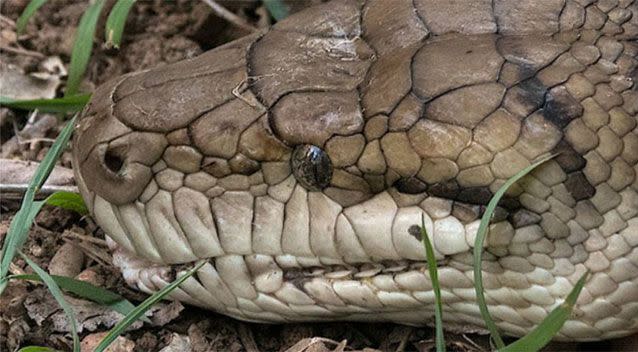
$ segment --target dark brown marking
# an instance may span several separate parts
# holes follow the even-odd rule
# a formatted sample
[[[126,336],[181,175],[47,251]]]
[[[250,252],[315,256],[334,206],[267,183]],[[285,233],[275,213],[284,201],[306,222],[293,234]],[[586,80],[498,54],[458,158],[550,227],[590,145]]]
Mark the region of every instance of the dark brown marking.
[[[439,183],[428,186],[428,193],[434,196],[449,199],[456,199],[459,193],[459,186],[457,182],[453,180],[443,183]]]
[[[285,271],[283,276],[285,280],[293,284],[297,288],[303,292],[306,292],[304,288],[305,283],[311,280],[309,277],[309,273],[306,271],[292,269]]]
[[[539,215],[529,211],[525,209],[521,209],[510,215],[509,219],[514,228],[519,228],[539,223],[541,221],[541,217]]]
[[[458,202],[455,202],[453,206],[452,213],[453,216],[458,219],[465,224],[469,223],[479,218],[481,211],[481,207],[478,205],[474,205],[466,204]]]
[[[521,208],[521,204],[518,198],[513,198],[505,196],[499,201],[499,205],[505,209],[506,209],[511,212],[515,211]]]
[[[582,172],[576,172],[569,174],[565,182],[565,186],[570,193],[576,201],[592,198],[596,192],[595,188],[591,185]]]
[[[256,172],[260,169],[260,164],[257,162],[249,158],[242,154],[238,154],[229,160],[229,165],[231,169],[234,173],[245,175],[250,175]]]
[[[557,154],[554,160],[557,162],[566,173],[569,173],[582,170],[586,164],[586,159],[577,152],[574,149],[567,141],[561,140],[551,152]]]
[[[551,89],[548,93],[542,113],[546,119],[562,129],[569,124],[569,122],[578,117],[582,116],[584,110],[581,104],[576,99],[572,97],[564,86],[560,86]]]
[[[456,199],[462,202],[467,203],[473,204],[484,205],[488,204],[492,197],[492,193],[488,187],[472,187],[468,188],[462,189]]]
[[[507,219],[510,213],[510,212],[502,207],[498,206],[497,206],[494,211],[490,220],[490,223],[495,223],[503,221]],[[486,209],[486,206],[481,206],[481,218],[484,214]]]
[[[399,192],[409,194],[419,194],[425,192],[428,186],[422,181],[415,177],[405,177],[398,180],[394,183],[394,186]]]
[[[408,233],[419,241],[422,241],[423,239],[422,235],[421,228],[420,226],[415,224],[415,225],[410,226],[408,230]]]
[[[519,94],[519,101],[529,107],[533,111],[540,107],[543,103],[545,98],[545,94],[547,93],[547,89],[538,78],[532,77],[518,84],[518,87],[523,90]]]
[[[231,172],[230,168],[226,160],[218,158],[206,157],[208,158],[204,158],[202,165],[202,170],[208,173],[217,178],[221,178],[226,176],[230,174]]]

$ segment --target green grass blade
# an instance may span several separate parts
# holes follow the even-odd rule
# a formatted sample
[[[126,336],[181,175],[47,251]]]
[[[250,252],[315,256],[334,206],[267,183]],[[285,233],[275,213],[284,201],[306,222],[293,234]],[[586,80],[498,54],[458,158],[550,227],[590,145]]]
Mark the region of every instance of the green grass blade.
[[[2,258],[0,261],[0,293],[2,293],[6,284],[6,277],[11,262],[26,240],[29,228],[44,202],[34,202],[35,193],[42,185],[52,170],[59,157],[66,148],[68,140],[72,134],[77,115],[68,122],[39,165],[26,191],[20,208],[11,223],[9,231],[4,243],[2,251]]]
[[[162,299],[173,290],[176,288],[189,277],[191,276],[207,262],[203,261],[197,265],[186,273],[159,291],[149,297],[138,306],[112,329],[104,338],[100,343],[95,350],[97,352],[102,352],[132,323],[136,320],[150,308]]]
[[[88,210],[82,198],[79,194],[71,192],[62,191],[58,191],[49,196],[45,201],[46,204],[63,208],[69,210],[74,211],[82,215],[88,214]]]
[[[285,18],[289,15],[289,9],[287,5],[281,0],[263,0],[265,6],[268,11],[274,19],[278,21]]]
[[[482,278],[482,258],[483,244],[488,233],[488,229],[490,221],[498,203],[503,196],[510,187],[519,180],[537,167],[554,157],[553,155],[541,159],[520,171],[504,183],[494,195],[488,204],[480,223],[473,249],[474,271],[474,284],[478,305],[483,319],[498,350],[506,346],[488,310],[484,294],[484,288]]]
[[[30,184],[35,186],[35,190],[38,190],[44,183],[55,166],[57,161],[66,148],[69,140],[73,132],[77,118],[77,115],[68,121],[66,125],[60,133],[51,147],[39,165]]]
[[[430,241],[427,233],[425,227],[424,215],[422,213],[422,219],[421,234],[427,260],[430,277],[435,295],[435,343],[437,352],[446,352],[446,346],[443,332],[442,309],[442,304],[440,284],[438,278],[438,269],[433,247]]]
[[[61,289],[74,294],[78,296],[108,307],[115,311],[120,313],[125,316],[131,313],[136,308],[133,304],[122,296],[105,289],[98,287],[86,282],[63,276],[50,275],[52,279],[56,282]],[[8,277],[8,279],[26,280],[42,282],[42,280],[39,276],[32,274],[25,274],[23,275],[13,275]],[[150,322],[145,316],[139,319],[146,322]]]
[[[118,0],[109,14],[105,27],[105,44],[107,48],[113,47],[118,48],[120,47],[122,35],[129,12],[136,0]]]
[[[43,201],[34,202],[32,195],[29,202],[26,193],[21,209],[16,213],[10,225],[8,233],[2,251],[2,259],[0,263],[0,293],[1,295],[8,283],[6,275],[9,270],[10,264],[18,250],[20,250],[26,241],[29,229],[35,218],[44,204]]]
[[[69,68],[69,75],[65,92],[65,96],[70,96],[76,94],[89,61],[93,46],[93,42],[97,21],[104,4],[106,0],[93,0],[82,16],[77,29],[71,56],[71,60]]]
[[[8,97],[0,96],[0,105],[15,109],[30,110],[36,110],[47,113],[65,113],[81,111],[88,102],[90,98],[90,94],[78,94],[62,98],[25,100],[15,100]]]
[[[54,352],[57,350],[48,347],[36,346],[27,346],[19,349],[18,352]]]
[[[505,347],[499,350],[499,352],[538,351],[549,343],[552,339],[559,331],[571,315],[573,308],[580,293],[585,283],[589,273],[587,271],[578,281],[564,302],[552,310],[548,316],[535,328],[529,333],[520,339]]]
[[[61,290],[57,284],[46,271],[21,252],[20,253],[21,256],[25,261],[44,282],[50,292],[64,311],[70,323],[73,341],[73,352],[80,352],[80,344],[79,337],[77,333],[77,323],[74,312],[71,307],[66,301]]]
[[[47,0],[31,0],[20,16],[16,22],[16,31],[17,35],[21,35],[24,31],[29,20],[36,12],[41,6],[45,4]]]

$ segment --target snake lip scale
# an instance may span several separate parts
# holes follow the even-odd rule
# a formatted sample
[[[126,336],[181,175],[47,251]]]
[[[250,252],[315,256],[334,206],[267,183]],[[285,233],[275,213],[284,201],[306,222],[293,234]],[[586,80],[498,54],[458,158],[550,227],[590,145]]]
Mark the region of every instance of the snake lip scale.
[[[246,321],[267,322],[330,321],[386,321],[416,325],[433,324],[434,296],[418,229],[422,216],[438,260],[446,328],[465,332],[485,330],[473,289],[472,250],[479,221],[490,198],[508,178],[544,155],[559,155],[526,176],[507,192],[493,217],[485,247],[483,270],[486,301],[499,329],[513,336],[525,335],[562,301],[585,271],[592,272],[572,315],[555,338],[563,340],[599,340],[638,332],[638,73],[638,4],[633,0],[504,0],[434,1],[335,0],[295,14],[271,27],[182,62],[122,76],[100,86],[81,115],[73,141],[73,166],[82,196],[113,248],[115,262],[130,285],[145,292],[156,292],[199,259],[207,263],[170,297]]]

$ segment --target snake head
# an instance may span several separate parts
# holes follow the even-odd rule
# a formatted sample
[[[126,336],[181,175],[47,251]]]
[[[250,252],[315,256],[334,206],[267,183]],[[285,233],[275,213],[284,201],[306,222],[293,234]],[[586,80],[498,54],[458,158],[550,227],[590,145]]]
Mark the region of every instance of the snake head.
[[[295,23],[280,22],[281,32],[257,33],[188,60],[121,77],[99,87],[81,117],[74,141],[74,161],[80,190],[99,225],[125,249],[156,262],[181,263],[228,253],[254,254],[250,238],[252,229],[269,224],[283,226],[284,207],[309,209],[305,203],[311,191],[322,195],[332,206],[341,208],[340,201],[351,204],[374,196],[363,177],[349,180],[344,170],[362,149],[364,118],[357,90],[373,60],[373,51],[359,36],[361,28],[355,15],[358,6],[344,2],[349,14],[327,24],[319,20],[311,30],[318,33],[298,33],[289,30]],[[349,152],[345,163],[338,153],[352,146],[353,138],[339,138],[353,134],[356,150]],[[281,67],[281,56],[290,57],[287,67]],[[321,39],[314,35],[325,31],[329,38]],[[304,65],[310,60],[315,67]]]
[[[73,144],[75,170],[80,190],[99,225],[124,248],[154,262],[176,263],[223,254],[225,250],[248,254],[252,252],[250,241],[251,222],[283,223],[283,206],[293,193],[299,195],[290,207],[301,207],[309,191],[320,192],[331,186],[333,166],[324,144],[340,129],[362,131],[363,118],[358,107],[340,116],[338,112],[344,104],[356,106],[356,94],[333,93],[329,96],[343,103],[332,110],[327,102],[312,111],[310,117],[322,115],[322,119],[314,124],[300,124],[296,117],[305,112],[294,109],[299,103],[312,104],[312,95],[291,95],[271,109],[247,87],[250,83],[244,56],[254,37],[190,60],[149,71],[126,75],[99,87],[81,116]],[[228,61],[228,55],[237,57]]]
[[[97,224],[137,261],[138,274],[132,281],[141,289],[153,292],[166,284],[152,268],[207,259],[208,263],[183,285],[178,298],[247,320],[290,322],[309,319],[383,320],[414,324],[431,323],[433,296],[422,240],[421,223],[434,244],[447,318],[453,324],[482,326],[474,303],[472,252],[487,203],[507,180],[545,155],[558,154],[511,187],[490,221],[483,259],[485,293],[500,329],[519,336],[540,322],[541,317],[562,302],[585,270],[593,274],[579,298],[579,311],[560,337],[583,339],[618,336],[637,331],[638,253],[638,98],[634,81],[638,48],[624,37],[606,33],[621,25],[597,23],[606,16],[592,3],[576,12],[577,2],[475,1],[473,11],[464,11],[465,2],[450,2],[452,7],[432,5],[434,1],[376,1],[334,0],[279,22],[271,29],[222,46],[193,59],[123,76],[100,87],[82,116],[73,145],[78,183]],[[620,7],[611,11],[617,19],[637,16]],[[563,26],[585,24],[584,30],[564,31]],[[636,24],[628,24],[627,33],[635,33]]]

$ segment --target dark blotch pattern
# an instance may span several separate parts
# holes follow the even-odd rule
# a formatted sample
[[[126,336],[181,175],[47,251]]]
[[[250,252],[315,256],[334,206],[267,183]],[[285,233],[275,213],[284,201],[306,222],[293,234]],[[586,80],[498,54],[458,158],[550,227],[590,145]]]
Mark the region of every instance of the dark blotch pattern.
[[[594,187],[590,184],[585,176],[582,172],[577,172],[569,175],[564,185],[574,198],[577,201],[593,197],[596,191]]]
[[[400,179],[396,181],[394,185],[397,190],[402,193],[411,194],[419,194],[425,192],[428,186],[422,181],[415,177],[406,177]]]
[[[571,120],[581,116],[583,113],[583,108],[579,102],[571,96],[564,87],[553,88],[548,94],[543,109],[543,116],[549,121],[561,128],[563,128],[567,126]]]
[[[419,241],[422,241],[423,238],[422,235],[421,227],[415,224],[415,225],[410,226],[408,229],[408,233]]]
[[[577,152],[574,149],[567,141],[561,140],[555,148],[553,149],[552,153],[557,154],[554,160],[558,163],[565,172],[568,173],[581,170],[585,167],[586,163],[586,159],[581,155]]]
[[[541,216],[525,209],[521,209],[510,215],[509,219],[512,224],[514,228],[520,228],[539,223],[541,220]]]
[[[518,86],[522,91],[520,98],[522,103],[530,108],[530,110],[534,110],[542,106],[547,92],[547,89],[538,78],[532,77],[520,83]]]

